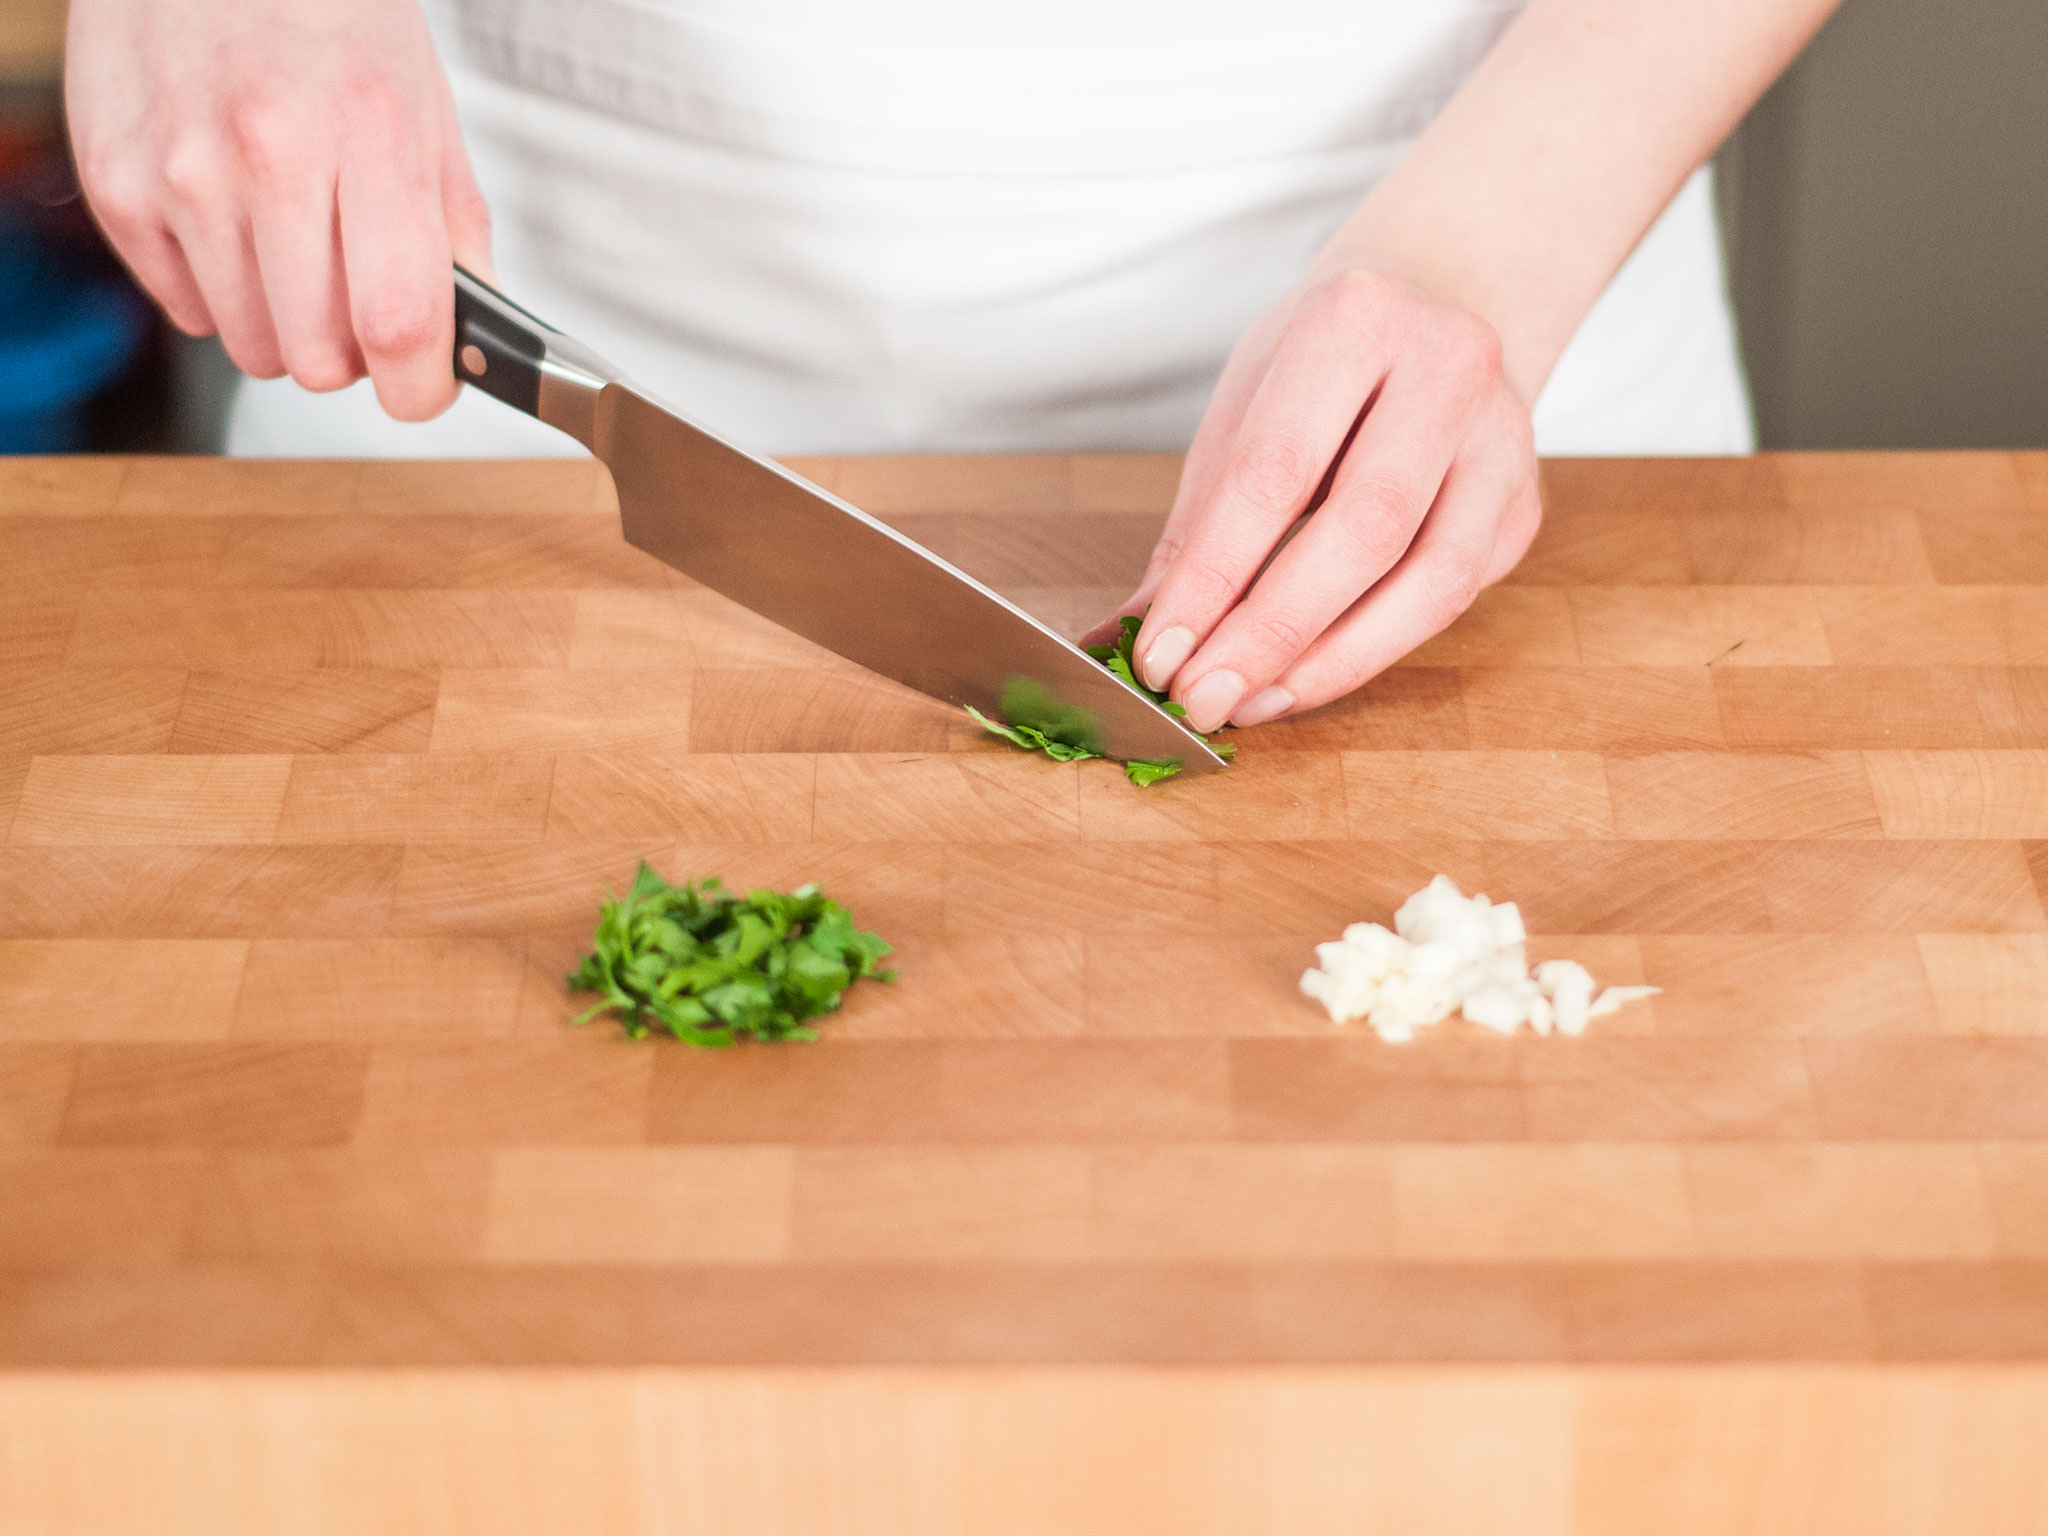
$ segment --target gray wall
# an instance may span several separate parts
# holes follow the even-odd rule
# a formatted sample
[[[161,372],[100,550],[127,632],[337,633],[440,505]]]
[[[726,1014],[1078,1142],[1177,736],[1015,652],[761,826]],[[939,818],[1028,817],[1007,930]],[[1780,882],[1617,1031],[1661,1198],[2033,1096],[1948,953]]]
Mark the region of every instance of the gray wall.
[[[2048,447],[2048,0],[1850,0],[1754,112],[1722,155],[1721,186],[1736,303],[1764,447]]]

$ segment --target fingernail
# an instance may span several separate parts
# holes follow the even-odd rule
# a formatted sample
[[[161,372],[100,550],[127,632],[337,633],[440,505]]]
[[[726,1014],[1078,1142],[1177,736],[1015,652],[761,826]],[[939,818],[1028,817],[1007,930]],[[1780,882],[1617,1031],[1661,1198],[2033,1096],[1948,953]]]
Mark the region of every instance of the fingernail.
[[[1191,631],[1181,626],[1173,626],[1162,632],[1148,649],[1143,658],[1144,681],[1154,690],[1164,690],[1177,672],[1193,652],[1196,641]]]
[[[1293,707],[1295,699],[1292,693],[1281,687],[1269,686],[1254,696],[1231,716],[1232,722],[1239,726],[1250,726],[1262,723],[1283,714]]]
[[[1241,676],[1227,668],[1206,673],[1187,691],[1182,701],[1187,713],[1187,723],[1196,730],[1204,733],[1216,730],[1227,720],[1243,696],[1247,685]]]

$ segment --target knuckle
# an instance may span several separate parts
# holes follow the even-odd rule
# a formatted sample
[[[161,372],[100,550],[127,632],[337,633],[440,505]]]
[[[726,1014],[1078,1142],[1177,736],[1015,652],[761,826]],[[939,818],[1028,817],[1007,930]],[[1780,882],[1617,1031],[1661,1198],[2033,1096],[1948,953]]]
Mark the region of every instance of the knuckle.
[[[1364,650],[1354,645],[1349,647],[1334,647],[1325,649],[1313,659],[1313,695],[1324,700],[1349,694],[1368,683],[1377,673]]]
[[[90,167],[81,165],[80,180],[89,197],[92,208],[108,231],[118,236],[136,233],[154,224],[156,211],[147,181],[124,166],[118,169],[105,166]]]
[[[245,339],[225,344],[230,358],[241,372],[256,379],[272,380],[285,376],[286,370],[282,361],[273,349]]]
[[[1437,630],[1447,626],[1469,609],[1478,596],[1482,577],[1483,557],[1461,548],[1451,548],[1443,551],[1418,571],[1425,614]]]
[[[1278,613],[1262,613],[1250,619],[1248,626],[1249,637],[1261,653],[1285,659],[1295,657],[1307,648],[1311,637],[1304,627],[1288,616]]]
[[[1241,580],[1222,566],[1205,561],[1197,561],[1190,564],[1181,574],[1182,590],[1176,594],[1176,610],[1184,604],[1198,611],[1211,613],[1220,612],[1236,602],[1241,590]]]
[[[1268,437],[1252,445],[1239,457],[1231,472],[1230,482],[1235,495],[1262,512],[1274,515],[1295,513],[1304,503],[1322,473],[1313,456],[1300,444],[1283,437]]]
[[[444,318],[438,306],[417,293],[405,292],[383,296],[369,303],[359,315],[357,325],[358,340],[366,352],[386,358],[409,358],[433,346],[439,337]]]
[[[373,69],[355,69],[340,80],[336,93],[336,106],[344,122],[354,128],[377,131],[396,129],[401,122],[401,103],[390,83],[381,73]]]
[[[1357,568],[1370,569],[1375,575],[1391,567],[1410,544],[1417,519],[1415,511],[1416,495],[1407,482],[1388,474],[1367,474],[1346,491],[1337,523],[1347,551]]]
[[[267,184],[290,183],[302,169],[305,158],[305,136],[294,114],[272,98],[260,94],[237,102],[228,113],[228,132],[237,154],[251,175]]]
[[[218,157],[211,145],[187,138],[171,146],[163,158],[161,169],[162,186],[170,201],[179,208],[190,211],[208,210],[225,200],[227,182]]]
[[[1410,517],[1416,496],[1410,482],[1398,473],[1383,469],[1363,471],[1347,488],[1345,503],[1354,510],[1362,520],[1374,523],[1405,523]]]
[[[1489,380],[1499,375],[1502,367],[1502,344],[1497,332],[1490,324],[1466,311],[1454,310],[1448,325],[1446,349],[1455,368],[1461,376],[1474,380]]]
[[[145,178],[138,174],[139,161],[99,135],[89,139],[80,134],[75,140],[73,147],[74,164],[80,183],[97,198],[109,195],[139,192],[146,184]]]
[[[1365,269],[1347,269],[1326,280],[1317,291],[1325,322],[1350,330],[1366,329],[1376,325],[1389,306],[1394,286],[1389,279]]]
[[[1180,538],[1163,535],[1156,545],[1148,563],[1145,575],[1147,580],[1163,574],[1178,562],[1184,550],[1184,543]]]
[[[289,370],[294,380],[305,389],[317,393],[333,392],[345,388],[362,375],[348,360],[336,352],[324,352],[317,355],[297,357],[293,360]]]
[[[379,400],[388,415],[399,421],[418,423],[434,419],[447,409],[454,399],[454,381],[451,373],[448,389],[440,392],[389,389],[379,388]]]

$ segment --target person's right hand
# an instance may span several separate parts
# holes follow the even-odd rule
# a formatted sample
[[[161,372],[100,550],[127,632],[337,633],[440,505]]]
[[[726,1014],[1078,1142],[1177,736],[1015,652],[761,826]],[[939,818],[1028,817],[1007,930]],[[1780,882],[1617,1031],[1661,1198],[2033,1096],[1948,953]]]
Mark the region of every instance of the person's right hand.
[[[452,260],[489,276],[489,216],[463,149],[447,86],[415,0],[71,0],[65,98],[85,197],[114,246],[177,326],[194,336],[218,333],[236,365],[259,378],[288,374],[310,390],[335,390],[369,374],[385,409],[399,419],[422,421],[454,400]]]

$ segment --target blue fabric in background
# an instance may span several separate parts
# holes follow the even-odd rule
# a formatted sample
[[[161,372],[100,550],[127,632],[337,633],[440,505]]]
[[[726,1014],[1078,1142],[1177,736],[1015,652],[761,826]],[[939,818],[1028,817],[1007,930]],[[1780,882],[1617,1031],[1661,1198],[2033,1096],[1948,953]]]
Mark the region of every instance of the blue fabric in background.
[[[0,454],[75,452],[84,447],[86,405],[121,373],[141,340],[142,319],[131,296],[112,283],[80,279],[66,272],[59,259],[25,225],[0,217]]]

